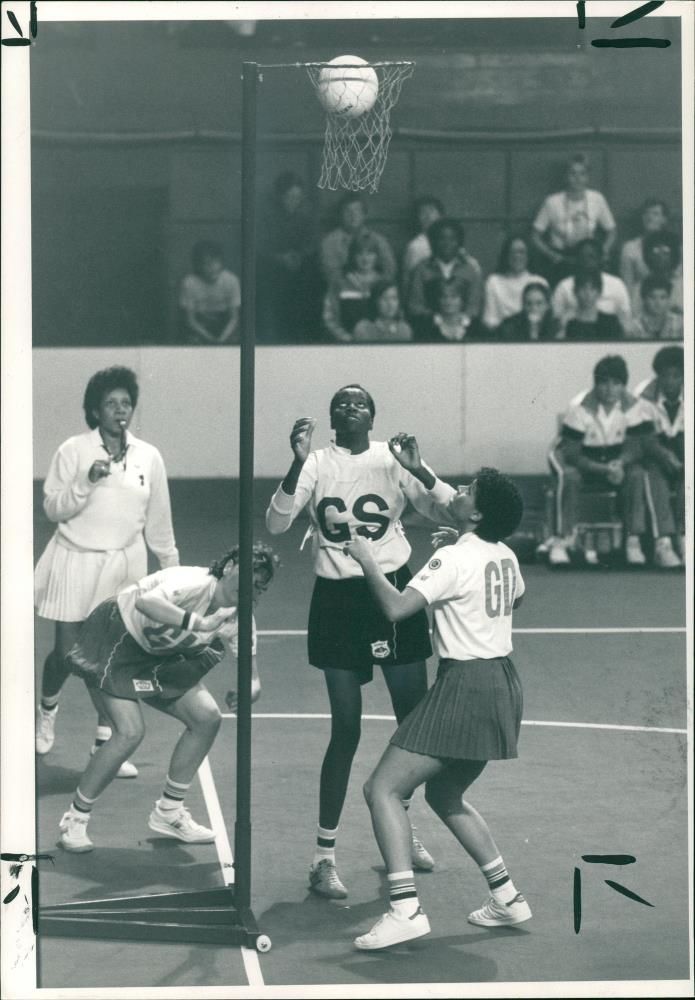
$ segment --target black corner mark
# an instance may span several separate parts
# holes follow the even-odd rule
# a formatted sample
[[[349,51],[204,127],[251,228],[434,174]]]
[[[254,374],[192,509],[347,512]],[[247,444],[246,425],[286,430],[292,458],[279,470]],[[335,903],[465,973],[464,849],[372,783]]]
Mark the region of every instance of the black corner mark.
[[[581,872],[580,868],[574,866],[573,885],[573,922],[575,935],[579,933],[582,921],[582,895]],[[636,862],[636,856],[625,854],[588,854],[581,857],[583,861],[591,864],[628,865]],[[631,900],[653,908],[655,906],[636,893],[622,885],[609,879],[604,879],[606,884],[620,894]]]
[[[667,48],[672,44],[668,39],[648,37],[634,37],[625,39],[600,38],[591,40],[591,46],[598,48],[615,48],[619,49],[638,48]],[[664,0],[651,0],[645,3],[613,21],[610,25],[611,29],[623,27],[645,17],[663,5]],[[584,29],[586,22],[586,5],[585,0],[578,0],[576,6],[579,29]]]
[[[8,904],[14,900],[20,891],[20,885],[18,884],[3,898],[3,904]]]
[[[54,855],[50,854],[2,853],[0,856],[1,861],[17,862],[24,863],[33,860],[48,860],[54,863]]]
[[[636,857],[632,855],[592,854],[582,855],[582,860],[588,863],[602,864],[623,865],[632,864],[636,862]]]
[[[578,25],[579,29],[584,29],[586,20],[585,9],[585,0],[579,0],[576,4],[578,21]]]
[[[13,47],[23,46],[27,46],[31,44],[31,40],[25,37],[17,18],[12,10],[7,10],[7,16],[12,27],[19,37],[1,38],[0,44]],[[38,32],[37,3],[33,0],[30,4],[30,12],[29,31],[32,39],[36,39]]]
[[[648,0],[650,1],[620,17],[611,23],[611,28],[621,27],[640,19],[646,16],[663,5],[664,0]]]
[[[654,904],[652,904],[640,896],[620,884],[606,878],[605,883],[621,894],[632,900],[647,906],[654,908]]]

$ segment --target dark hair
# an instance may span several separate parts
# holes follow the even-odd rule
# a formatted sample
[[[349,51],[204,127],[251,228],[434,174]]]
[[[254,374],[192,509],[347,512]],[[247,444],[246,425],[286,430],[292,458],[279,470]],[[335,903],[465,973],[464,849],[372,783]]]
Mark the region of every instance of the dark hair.
[[[589,168],[589,155],[585,152],[577,152],[572,154],[567,162],[567,167],[574,165],[575,163],[579,163],[587,169]]]
[[[600,271],[593,269],[581,269],[574,275],[573,286],[575,293],[581,288],[590,285],[600,292],[603,290],[603,280]]]
[[[577,259],[581,251],[585,247],[590,246],[600,255],[601,251],[601,247],[598,241],[595,238],[587,237],[574,244],[573,249],[574,258]]]
[[[593,372],[593,376],[594,384],[611,379],[626,385],[629,377],[627,365],[623,357],[618,355],[609,355],[602,358],[596,365]]]
[[[295,187],[301,188],[304,191],[304,184],[301,178],[295,173],[291,171],[285,171],[276,177],[273,183],[273,192],[276,198],[280,199],[290,190]]]
[[[413,216],[416,226],[418,223],[418,218],[420,210],[426,206],[431,206],[437,209],[441,216],[444,216],[444,207],[442,201],[436,197],[428,195],[424,195],[417,198],[413,203]]]
[[[369,306],[372,319],[378,318],[378,305],[381,297],[389,288],[395,288],[398,292],[398,283],[394,280],[389,280],[384,279],[376,281],[372,288],[370,294],[370,299]]]
[[[684,370],[684,351],[682,347],[673,345],[661,348],[656,354],[653,360],[652,365],[654,372],[659,375],[669,368],[677,368],[682,375]]]
[[[494,468],[484,467],[476,474],[475,505],[477,510],[482,516],[475,529],[475,533],[486,541],[497,542],[511,535],[520,524],[523,513],[523,502],[518,489],[511,479]]]
[[[252,549],[252,562],[254,570],[261,569],[266,573],[269,581],[273,578],[275,569],[281,565],[279,558],[270,546],[262,542],[254,542]],[[208,572],[217,579],[221,579],[225,568],[230,561],[237,565],[239,560],[239,546],[235,545],[223,555],[212,563]]]
[[[113,366],[96,373],[90,378],[85,391],[83,402],[83,408],[87,424],[92,430],[98,426],[98,421],[94,415],[94,411],[98,409],[104,396],[115,389],[123,389],[129,394],[133,410],[136,406],[139,394],[139,388],[135,374],[131,369],[121,366]]]
[[[210,258],[221,261],[223,261],[223,253],[221,245],[215,241],[203,240],[196,243],[193,247],[191,253],[191,258],[193,267],[197,274],[201,270],[204,260]]]
[[[653,207],[661,207],[661,208],[667,220],[670,216],[670,211],[666,202],[660,198],[650,197],[644,200],[640,208],[640,218],[649,209]]]
[[[346,389],[358,389],[365,395],[372,418],[375,416],[375,406],[374,401],[370,393],[359,384],[353,383],[341,387],[333,396],[330,402],[329,409],[329,415],[332,415],[335,403],[339,395]]]
[[[666,278],[650,275],[643,280],[640,285],[640,294],[643,300],[653,291],[658,289],[665,290],[670,297],[672,289],[672,283]]]
[[[667,245],[671,251],[671,263],[674,268],[680,263],[681,253],[681,245],[679,237],[672,233],[666,230],[649,233],[643,239],[643,255],[646,261],[648,253],[656,246]]]
[[[506,237],[500,249],[497,265],[497,273],[502,274],[506,273],[509,268],[509,257],[512,244],[517,241],[521,241],[524,245],[528,256],[529,252],[529,245],[524,236],[518,234],[516,235],[510,235]]]
[[[338,219],[341,220],[346,207],[354,203],[359,203],[367,214],[367,206],[362,196],[356,192],[349,192],[340,199],[337,206]]]
[[[550,291],[547,285],[538,281],[533,281],[526,284],[522,292],[522,309],[526,294],[530,291],[540,291],[544,296],[547,303],[550,303]]]
[[[345,273],[351,271],[356,265],[357,256],[365,250],[372,250],[379,258],[379,245],[372,233],[362,233],[353,237],[350,243],[345,268]]]
[[[435,221],[427,230],[427,237],[433,249],[435,243],[445,229],[450,229],[454,231],[460,247],[464,244],[464,229],[462,225],[458,220],[448,217],[444,217]]]

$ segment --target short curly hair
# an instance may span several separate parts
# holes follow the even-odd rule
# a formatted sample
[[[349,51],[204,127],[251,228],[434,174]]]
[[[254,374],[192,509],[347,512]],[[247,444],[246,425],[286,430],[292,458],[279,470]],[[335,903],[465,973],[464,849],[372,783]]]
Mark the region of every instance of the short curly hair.
[[[271,546],[259,541],[253,543],[252,551],[253,565],[254,570],[261,569],[267,576],[268,583],[273,578],[275,569],[281,565],[279,557],[274,552]],[[209,573],[217,579],[221,579],[225,568],[230,561],[237,565],[239,560],[239,545],[235,545],[210,565]]]
[[[475,533],[485,541],[498,542],[512,534],[520,524],[524,508],[521,494],[511,478],[490,467],[482,467],[476,475],[475,503],[477,511],[483,516],[475,529]]]
[[[129,368],[121,366],[113,366],[95,373],[90,379],[84,392],[83,407],[86,422],[91,429],[95,429],[98,425],[98,421],[94,415],[94,411],[98,409],[105,395],[115,389],[123,389],[128,392],[133,409],[137,406],[139,394],[139,389],[135,373]]]
[[[338,390],[336,392],[331,399],[329,407],[329,415],[332,416],[334,407],[338,397],[341,393],[347,389],[355,389],[359,390],[365,395],[370,413],[373,419],[375,416],[375,404],[372,396],[364,387],[356,383],[343,386]]]
[[[619,382],[623,385],[627,385],[629,378],[627,363],[623,357],[619,355],[608,355],[599,360],[594,369],[593,374],[594,384],[611,379]]]
[[[684,351],[682,347],[674,345],[664,347],[659,350],[654,357],[652,364],[653,370],[659,376],[669,368],[676,368],[682,375],[684,372]]]

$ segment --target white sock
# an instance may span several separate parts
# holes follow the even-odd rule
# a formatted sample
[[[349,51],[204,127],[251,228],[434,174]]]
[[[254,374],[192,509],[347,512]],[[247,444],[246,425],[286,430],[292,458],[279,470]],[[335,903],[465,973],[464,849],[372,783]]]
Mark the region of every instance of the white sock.
[[[174,800],[164,796],[157,800],[156,805],[160,812],[165,813],[172,814],[178,811],[183,805],[183,800]]]
[[[490,890],[493,897],[498,901],[505,904],[509,903],[519,894],[510,877],[510,879],[498,888]]]
[[[335,844],[338,828],[333,829],[323,828],[319,825],[317,828],[317,840],[312,864],[315,866],[325,859],[335,864]]]

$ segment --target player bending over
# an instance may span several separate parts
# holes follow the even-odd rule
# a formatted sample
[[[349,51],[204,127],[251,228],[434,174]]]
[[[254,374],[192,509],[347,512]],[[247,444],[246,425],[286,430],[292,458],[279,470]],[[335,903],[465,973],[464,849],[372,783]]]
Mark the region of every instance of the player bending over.
[[[195,822],[183,804],[184,796],[218,732],[221,716],[217,704],[201,680],[223,658],[227,645],[237,654],[238,550],[236,546],[209,567],[171,567],[147,576],[98,606],[89,616],[67,658],[72,670],[100,693],[112,722],[113,735],[91,758],[68,809],[60,823],[60,845],[68,851],[85,852],[94,849],[86,830],[94,803],[116,775],[120,766],[142,741],[145,731],[141,700],[184,723],[186,728],[173,749],[163,793],[149,816],[148,826],[155,832],[190,843],[212,843],[214,832]],[[259,595],[270,584],[278,561],[271,548],[258,542],[253,547],[254,592]],[[252,700],[259,698],[260,686],[255,657],[255,623],[253,624]],[[230,710],[236,707],[236,692],[229,691],[225,699]]]
[[[519,525],[523,509],[521,497],[511,480],[494,469],[483,468],[470,486],[459,486],[448,511],[462,533],[457,543],[443,547],[400,593],[389,583],[376,562],[370,542],[356,537],[344,547],[361,566],[369,589],[388,620],[398,622],[432,605],[434,614],[434,646],[440,659],[436,682],[421,702],[400,725],[364,789],[379,849],[386,865],[391,907],[368,932],[354,939],[357,949],[379,949],[428,934],[431,926],[419,903],[410,860],[410,827],[401,802],[424,782],[426,801],[479,866],[491,893],[486,903],[468,916],[469,922],[484,926],[508,926],[530,919],[531,909],[511,880],[484,818],[462,797],[490,760],[516,758],[522,711],[522,687],[511,659],[512,610],[518,606],[525,589],[516,556],[503,542]]]

